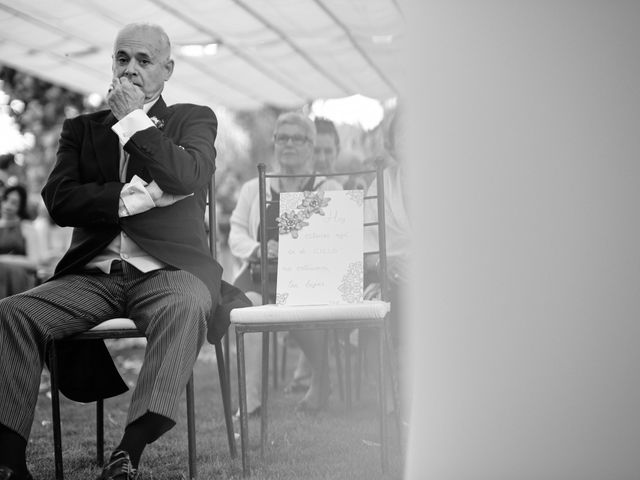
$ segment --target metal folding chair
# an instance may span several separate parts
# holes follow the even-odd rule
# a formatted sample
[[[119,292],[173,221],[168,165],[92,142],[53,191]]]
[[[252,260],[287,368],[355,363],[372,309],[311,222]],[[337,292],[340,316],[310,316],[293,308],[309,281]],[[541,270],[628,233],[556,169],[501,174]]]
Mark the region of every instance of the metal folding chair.
[[[243,473],[246,477],[250,472],[248,453],[248,419],[246,397],[246,386],[244,352],[244,334],[252,332],[262,332],[262,392],[260,449],[262,458],[267,440],[267,416],[269,353],[269,333],[297,329],[341,330],[347,332],[356,328],[370,327],[378,333],[378,351],[380,360],[378,368],[380,437],[381,447],[381,465],[384,473],[388,470],[387,420],[386,409],[385,380],[387,374],[393,375],[392,371],[387,369],[386,355],[390,348],[387,322],[390,305],[386,298],[388,287],[386,276],[387,263],[385,245],[384,195],[383,168],[380,162],[375,169],[356,172],[329,174],[319,174],[326,177],[357,174],[375,174],[378,189],[375,197],[365,196],[365,200],[377,199],[378,222],[364,223],[363,228],[378,226],[378,251],[365,253],[365,255],[378,254],[380,259],[380,274],[382,286],[382,301],[364,301],[356,304],[328,305],[278,306],[269,303],[266,275],[262,276],[262,291],[263,305],[231,310],[231,320],[236,332],[241,434],[241,452]],[[266,179],[292,176],[305,177],[310,175],[297,175],[267,174],[265,164],[258,164],[261,238],[269,238],[267,234],[267,205],[276,201],[267,200]],[[262,271],[266,271],[267,247],[266,242],[261,242],[261,251]],[[393,398],[397,408],[398,403],[396,391],[393,387]],[[392,377],[392,385],[396,385]],[[345,382],[349,385],[350,379]]]
[[[144,333],[137,329],[133,320],[126,318],[115,318],[104,322],[88,331],[60,340],[52,342],[49,349],[49,362],[51,378],[51,391],[54,443],[55,480],[63,480],[62,443],[58,381],[57,343],[62,342],[75,342],[100,339],[144,338]],[[231,457],[236,459],[237,453],[232,419],[229,366],[229,345],[228,335],[214,344],[217,362],[229,448]],[[188,457],[189,479],[197,479],[196,446],[196,435],[194,405],[194,383],[192,374],[186,386],[187,420],[188,436]],[[213,175],[209,185],[208,197],[209,247],[215,259],[217,254],[216,239],[215,187],[215,179]],[[104,462],[104,401],[99,399],[96,403],[96,463],[101,466]],[[223,351],[222,341],[227,348]]]

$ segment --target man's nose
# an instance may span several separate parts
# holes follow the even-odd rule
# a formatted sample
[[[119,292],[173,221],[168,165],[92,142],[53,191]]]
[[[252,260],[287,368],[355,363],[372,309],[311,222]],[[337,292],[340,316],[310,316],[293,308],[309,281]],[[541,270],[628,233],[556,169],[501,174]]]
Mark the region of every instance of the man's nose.
[[[126,76],[130,80],[132,76],[137,75],[136,68],[135,60],[133,59],[129,61],[124,70],[123,75]]]

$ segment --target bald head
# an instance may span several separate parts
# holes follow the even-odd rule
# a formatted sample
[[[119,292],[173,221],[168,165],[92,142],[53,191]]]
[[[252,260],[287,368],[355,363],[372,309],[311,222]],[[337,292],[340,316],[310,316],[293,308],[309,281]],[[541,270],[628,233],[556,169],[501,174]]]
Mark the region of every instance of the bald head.
[[[118,44],[133,38],[144,38],[149,44],[153,46],[153,52],[159,59],[168,60],[171,55],[171,46],[169,37],[161,26],[148,23],[132,23],[123,27],[117,34],[114,44],[114,53],[117,52]]]

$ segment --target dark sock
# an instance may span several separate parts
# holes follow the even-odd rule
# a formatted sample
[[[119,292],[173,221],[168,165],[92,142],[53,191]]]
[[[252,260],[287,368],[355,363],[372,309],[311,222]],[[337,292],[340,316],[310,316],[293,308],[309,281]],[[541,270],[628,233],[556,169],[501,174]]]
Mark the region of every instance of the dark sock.
[[[174,421],[164,416],[152,412],[148,412],[130,424],[125,429],[123,437],[120,443],[116,449],[125,450],[129,455],[133,466],[137,468],[143,451],[146,446],[156,440],[175,425]]]
[[[0,425],[0,464],[8,467],[18,473],[22,473],[26,472],[26,451],[27,441],[20,435],[16,432],[1,424]]]

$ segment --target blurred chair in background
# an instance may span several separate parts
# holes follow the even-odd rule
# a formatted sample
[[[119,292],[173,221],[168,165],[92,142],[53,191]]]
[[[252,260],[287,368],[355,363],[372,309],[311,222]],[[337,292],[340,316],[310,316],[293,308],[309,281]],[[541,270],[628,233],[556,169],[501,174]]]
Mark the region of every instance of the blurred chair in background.
[[[362,301],[362,262],[348,264],[357,272],[359,264],[360,275],[351,276],[338,286],[339,291],[350,290],[355,284],[361,293],[357,296],[348,295],[342,299],[342,303],[329,304],[318,298],[318,290],[302,282],[298,288],[310,302],[288,303],[289,293],[282,294],[279,290],[277,305],[272,291],[274,286],[265,278],[261,279],[261,305],[231,310],[231,321],[236,330],[243,474],[249,474],[248,447],[247,379],[245,365],[245,335],[254,336],[260,331],[263,337],[262,346],[261,450],[263,457],[267,438],[267,390],[269,362],[268,350],[269,346],[268,337],[269,332],[288,331],[294,334],[313,332],[324,337],[324,355],[326,360],[327,353],[326,349],[328,332],[337,329],[347,332],[357,328],[369,327],[376,330],[378,342],[378,369],[381,464],[384,472],[388,468],[386,397],[384,393],[385,373],[393,376],[395,372],[386,366],[386,354],[389,350],[387,319],[390,306],[387,299],[384,209],[380,208],[374,222],[363,221],[362,209],[359,216],[360,225],[342,217],[342,222],[360,228],[360,233],[354,232],[351,238],[362,237],[362,229],[379,225],[375,250],[363,252],[362,245],[350,248],[349,252],[362,259],[363,254],[377,256],[382,274],[381,300]],[[268,185],[283,179],[297,179],[301,174],[267,173],[262,163],[259,167],[259,186],[260,238],[269,238],[271,230],[278,239],[280,232],[276,222],[269,222],[268,215],[269,210],[279,211],[281,197],[268,196]],[[374,173],[378,187],[375,197],[360,197],[360,209],[365,200],[376,201],[381,207],[384,202],[384,188],[381,164]],[[290,256],[286,247],[278,256],[292,272],[292,262],[310,260],[301,249],[299,258]],[[267,268],[269,252],[267,243],[260,243],[261,271]],[[320,378],[320,391],[328,389],[328,373]],[[293,192],[304,192],[305,198],[309,192],[301,186]],[[297,219],[280,214],[279,221],[282,229],[283,218]],[[294,226],[301,229],[309,223],[303,222]],[[394,407],[398,398],[393,395]],[[314,212],[322,208],[315,205]],[[338,174],[326,174],[329,178]],[[310,393],[315,386],[312,382]],[[393,378],[390,384],[395,385]]]

